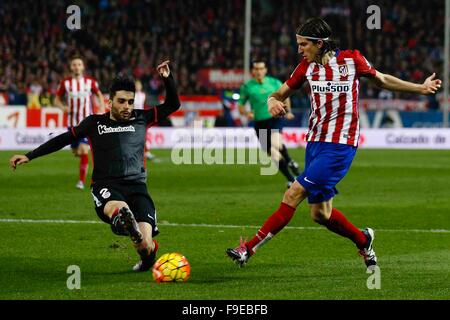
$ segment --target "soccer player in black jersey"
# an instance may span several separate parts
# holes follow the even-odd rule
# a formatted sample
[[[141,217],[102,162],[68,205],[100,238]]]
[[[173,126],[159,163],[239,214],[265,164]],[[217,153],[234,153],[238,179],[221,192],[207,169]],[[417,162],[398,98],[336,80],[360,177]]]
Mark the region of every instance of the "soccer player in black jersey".
[[[141,259],[134,267],[133,271],[145,271],[151,268],[156,258],[157,244],[153,239],[159,232],[157,226],[155,207],[146,187],[146,171],[144,167],[144,147],[147,128],[157,123],[168,116],[179,108],[180,104],[175,83],[169,68],[169,61],[165,61],[157,66],[157,71],[164,81],[166,92],[165,102],[148,110],[134,110],[135,84],[133,79],[119,76],[114,79],[110,89],[110,98],[111,112],[99,115],[92,115],[86,118],[77,126],[70,131],[55,137],[25,155],[14,155],[10,160],[10,164],[13,169],[38,157],[54,152],[79,139],[87,137],[93,154],[94,166],[92,177],[91,190],[95,205],[95,209],[101,220],[111,225],[112,231],[116,234],[130,236]]]

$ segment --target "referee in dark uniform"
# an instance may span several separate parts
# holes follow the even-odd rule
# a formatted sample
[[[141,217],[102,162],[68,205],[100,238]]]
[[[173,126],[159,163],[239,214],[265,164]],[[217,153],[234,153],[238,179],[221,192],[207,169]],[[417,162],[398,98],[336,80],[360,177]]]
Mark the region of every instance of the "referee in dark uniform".
[[[179,108],[180,104],[175,83],[169,68],[169,61],[165,61],[156,68],[165,85],[166,93],[165,103],[146,110],[134,110],[135,84],[134,79],[119,76],[114,79],[110,89],[110,99],[111,111],[101,115],[92,115],[88,117],[70,131],[55,137],[25,155],[15,155],[9,161],[13,169],[38,157],[54,152],[79,139],[88,137],[93,156],[94,166],[92,177],[91,190],[95,205],[95,209],[101,220],[111,225],[112,231],[116,234],[130,236],[141,259],[133,268],[134,271],[145,271],[150,269],[155,261],[158,245],[153,239],[159,232],[157,226],[156,212],[154,204],[146,188],[146,171],[144,165],[144,150],[146,129],[164,119]]]

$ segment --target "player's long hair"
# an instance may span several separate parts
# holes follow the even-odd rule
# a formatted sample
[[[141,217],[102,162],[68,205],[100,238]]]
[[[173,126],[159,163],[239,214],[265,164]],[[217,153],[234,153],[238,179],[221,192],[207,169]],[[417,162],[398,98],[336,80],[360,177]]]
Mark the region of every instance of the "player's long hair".
[[[296,33],[298,35],[306,38],[316,44],[319,40],[323,40],[323,46],[321,50],[320,55],[322,56],[328,52],[337,49],[338,44],[336,40],[332,39],[332,29],[323,19],[319,18],[311,18],[297,28]]]

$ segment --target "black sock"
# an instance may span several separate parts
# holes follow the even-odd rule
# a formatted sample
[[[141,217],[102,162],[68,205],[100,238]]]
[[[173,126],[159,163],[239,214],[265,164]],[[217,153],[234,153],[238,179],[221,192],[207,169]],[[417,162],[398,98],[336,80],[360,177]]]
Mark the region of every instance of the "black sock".
[[[288,163],[293,160],[291,159],[290,155],[289,157],[288,151],[285,145],[283,144],[281,149],[280,152],[281,153],[283,157],[286,161]]]
[[[145,266],[151,266],[154,264],[156,256],[156,254],[154,250],[151,251],[149,255],[148,250],[146,247],[146,249],[140,250],[138,250],[138,253],[142,261]]]
[[[291,182],[295,180],[295,178],[290,172],[288,168],[287,163],[284,159],[281,159],[279,162],[279,169],[286,178],[287,180]]]

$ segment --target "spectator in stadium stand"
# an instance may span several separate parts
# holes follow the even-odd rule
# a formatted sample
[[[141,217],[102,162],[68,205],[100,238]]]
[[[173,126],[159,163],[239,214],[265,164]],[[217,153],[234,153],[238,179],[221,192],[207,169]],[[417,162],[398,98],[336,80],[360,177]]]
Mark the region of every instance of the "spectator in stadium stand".
[[[89,57],[87,63],[93,66],[91,73],[102,84],[110,83],[112,73],[137,70],[140,79],[146,87],[153,77],[151,65],[155,65],[160,56],[170,54],[185,71],[177,72],[180,94],[215,94],[214,89],[202,86],[196,80],[197,71],[207,64],[212,68],[243,68],[244,10],[244,1],[215,1],[213,7],[210,0],[182,1],[167,0],[141,1],[85,1],[83,7],[82,30],[87,30],[98,48],[94,48],[82,43],[71,30],[65,29],[66,7],[65,1],[45,2],[30,0],[13,1],[3,1],[0,13],[0,29],[9,31],[0,35],[0,83],[7,84],[8,93],[13,93],[13,103],[23,103],[24,86],[19,83],[28,84],[29,76],[40,71],[51,88],[59,82],[65,63],[77,50]],[[303,0],[301,8],[292,0],[253,1],[252,12],[252,32],[252,56],[265,56],[275,78],[284,79],[295,66],[296,56],[296,45],[288,35],[295,31],[297,21],[304,21],[307,15],[324,17],[340,31],[336,33],[342,47],[357,48],[366,54],[368,59],[387,72],[401,78],[411,78],[411,74],[420,70],[427,74],[442,67],[443,57],[441,45],[444,27],[444,2],[440,0],[413,0],[405,2],[378,1],[383,13],[382,30],[372,30],[358,27],[364,24],[367,18],[367,1],[327,1],[321,5],[313,0]],[[363,85],[361,97],[376,98],[378,90],[370,90],[371,96],[367,95],[368,86]],[[396,98],[414,98],[411,94],[395,93]],[[36,15],[26,15],[21,11],[24,6]],[[158,53],[145,49],[159,47]],[[273,15],[274,8],[283,14]],[[159,89],[162,88],[160,80],[156,79]],[[402,60],[406,67],[399,67]],[[171,14],[157,14],[165,11]]]
[[[43,107],[50,107],[54,106],[53,96],[49,90],[47,89],[49,88],[43,88],[43,89],[39,97],[39,102],[42,108]]]
[[[28,101],[27,108],[32,109],[38,109],[41,107],[39,99],[39,97],[42,92],[42,87],[38,81],[36,81],[36,78],[34,78],[27,90],[27,99]]]
[[[216,1],[213,8],[209,0],[199,0],[191,2],[156,0],[151,2],[131,1],[110,1],[107,6],[98,2],[83,4],[89,8],[83,16],[83,27],[99,42],[99,51],[85,46],[80,49],[91,53],[88,63],[96,62],[92,74],[102,83],[108,83],[112,74],[123,71],[125,65],[130,66],[130,70],[137,69],[145,84],[152,76],[150,65],[158,59],[154,52],[131,49],[136,48],[154,47],[159,44],[164,55],[174,49],[174,58],[181,66],[185,66],[188,75],[179,90],[184,94],[208,94],[212,89],[199,86],[195,79],[195,73],[204,65],[199,61],[207,61],[213,68],[243,68],[242,54],[244,22],[242,1]],[[294,1],[286,0],[254,1],[252,17],[253,24],[260,27],[252,29],[253,44],[252,55],[266,56],[276,78],[284,78],[294,66],[296,51],[295,44],[285,35],[294,33],[294,23],[285,26],[285,20],[296,21],[305,20],[306,15],[323,15],[341,30],[337,35],[345,47],[356,47],[370,56],[377,57],[374,63],[387,72],[406,79],[419,70],[417,61],[421,61],[420,65],[425,67],[423,72],[428,73],[442,63],[442,54],[435,50],[443,36],[443,5],[441,0],[423,1],[419,0],[397,3],[382,1],[383,21],[382,30],[369,30],[354,27],[367,19],[364,1],[348,2],[342,5],[328,5],[318,6],[314,0],[303,0],[301,10]],[[79,44],[70,30],[60,27],[65,25],[65,2],[43,3],[30,0],[6,1],[0,14],[0,29],[5,31],[1,39],[1,67],[0,78],[5,78],[14,83],[26,83],[28,76],[36,70],[62,72],[65,60],[75,52]],[[41,14],[33,16],[20,14],[23,6]],[[131,54],[112,54],[104,48],[116,48],[117,53],[123,50]],[[400,68],[392,61],[404,60],[408,68]],[[167,8],[171,8],[171,15],[158,15]],[[137,31],[128,33],[125,23]],[[274,16],[273,7],[284,14]],[[427,37],[421,37],[423,30],[427,30]],[[176,32],[168,27],[177,25]],[[353,19],[343,19],[350,13]],[[272,43],[267,47],[260,44]],[[279,35],[272,40],[274,33]],[[381,59],[388,56],[393,59]]]

